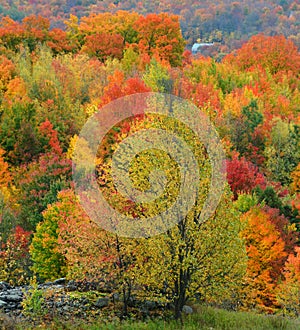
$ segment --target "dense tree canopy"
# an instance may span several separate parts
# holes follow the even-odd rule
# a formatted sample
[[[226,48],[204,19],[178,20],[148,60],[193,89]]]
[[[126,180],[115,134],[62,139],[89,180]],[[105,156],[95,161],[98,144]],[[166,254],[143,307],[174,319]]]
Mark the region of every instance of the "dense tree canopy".
[[[284,308],[292,314],[298,313],[300,192],[299,52],[297,46],[299,37],[294,27],[300,9],[296,2],[282,1],[277,7],[271,1],[216,2],[215,7],[207,2],[173,2],[173,9],[181,18],[168,11],[169,2],[144,1],[136,4],[136,12],[118,9],[132,9],[133,2],[121,1],[108,5],[106,1],[93,3],[99,10],[93,14],[87,9],[90,1],[80,1],[73,6],[78,16],[69,15],[71,3],[53,4],[53,14],[39,2],[32,2],[43,16],[23,16],[22,12],[34,12],[27,2],[18,1],[18,5],[3,3],[0,9],[3,16],[0,26],[0,228],[1,278],[14,284],[26,283],[33,272],[42,281],[66,275],[68,279],[98,281],[104,289],[119,293],[123,306],[122,316],[129,315],[132,296],[147,297],[174,306],[176,319],[180,317],[183,305],[194,300],[220,304],[230,301],[236,308],[255,309],[272,313]],[[180,188],[180,171],[174,158],[157,147],[138,154],[130,163],[130,179],[134,186],[144,191],[150,188],[152,170],[164,171],[167,184],[160,197],[152,203],[135,203],[122,195],[114,183],[111,171],[112,156],[124,140],[137,131],[158,129],[174,133],[186,142],[197,160],[201,178],[192,183],[198,187],[196,202],[185,217],[168,230],[153,237],[128,239],[106,231],[91,220],[82,208],[72,178],[72,158],[78,144],[85,160],[96,166],[94,173],[100,188],[112,207],[134,219],[155,215],[175,202]],[[150,92],[161,92],[184,98],[208,117],[218,133],[225,153],[224,166],[227,170],[227,182],[217,208],[205,223],[198,220],[209,190],[212,171],[207,148],[182,122],[162,116],[138,115],[122,121],[110,128],[94,157],[90,150],[91,145],[79,135],[82,127],[91,116],[121,97]],[[196,37],[220,43],[217,58],[194,56],[185,50],[184,34],[191,43]],[[233,46],[233,40],[243,40],[246,33],[245,22],[255,22],[252,33],[263,30],[267,33],[253,36],[249,41]],[[59,20],[48,20],[60,12],[66,21],[66,30],[62,29]],[[145,97],[137,106],[148,105],[149,109],[159,105]],[[274,23],[281,36],[268,36]],[[258,9],[262,9],[262,20],[257,19]],[[165,12],[153,14],[158,7]],[[186,21],[180,27],[180,19]]]

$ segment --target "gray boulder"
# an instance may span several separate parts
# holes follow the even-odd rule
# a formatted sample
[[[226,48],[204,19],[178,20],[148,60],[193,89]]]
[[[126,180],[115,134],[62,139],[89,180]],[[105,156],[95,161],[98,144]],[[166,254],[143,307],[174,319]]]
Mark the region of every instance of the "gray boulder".
[[[8,283],[4,281],[0,281],[0,291],[6,291],[12,288],[9,284],[10,283]]]
[[[0,300],[0,308],[6,307],[7,303],[7,302]]]
[[[2,300],[6,302],[18,302],[22,301],[22,295],[14,294],[8,294],[6,295],[1,295],[1,300]]]
[[[52,283],[55,285],[65,285],[66,283],[66,278],[60,278],[56,280]]]
[[[182,312],[185,314],[192,314],[193,312],[193,310],[190,306],[184,305],[182,309]]]

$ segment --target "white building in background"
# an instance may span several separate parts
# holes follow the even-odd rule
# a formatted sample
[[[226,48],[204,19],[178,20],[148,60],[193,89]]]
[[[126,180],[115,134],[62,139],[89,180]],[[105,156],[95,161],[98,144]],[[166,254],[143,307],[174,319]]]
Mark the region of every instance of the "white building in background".
[[[205,47],[209,47],[214,45],[214,42],[210,43],[194,43],[192,47],[192,54],[196,54],[200,52],[201,52],[201,48]]]

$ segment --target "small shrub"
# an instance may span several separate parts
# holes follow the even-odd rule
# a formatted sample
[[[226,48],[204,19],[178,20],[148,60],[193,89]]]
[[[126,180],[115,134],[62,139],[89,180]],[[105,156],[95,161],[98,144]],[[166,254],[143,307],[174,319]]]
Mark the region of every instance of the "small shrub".
[[[35,320],[43,317],[46,313],[45,307],[44,306],[44,302],[43,291],[38,289],[38,285],[36,279],[36,277],[34,277],[31,282],[31,286],[28,291],[24,291],[24,296],[25,296],[22,302],[23,312],[24,315],[33,320]]]

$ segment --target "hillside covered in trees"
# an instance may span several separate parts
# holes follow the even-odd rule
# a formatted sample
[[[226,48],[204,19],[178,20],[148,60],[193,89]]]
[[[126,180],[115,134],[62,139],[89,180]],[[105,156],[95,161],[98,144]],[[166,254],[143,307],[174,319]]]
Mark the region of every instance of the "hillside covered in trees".
[[[238,310],[299,316],[300,249],[299,245],[300,181],[300,95],[299,90],[300,56],[297,46],[296,24],[297,2],[282,1],[280,8],[269,1],[251,2],[240,12],[238,3],[210,4],[204,13],[199,5],[182,2],[172,5],[172,11],[185,17],[185,37],[191,31],[188,25],[199,16],[199,27],[211,24],[200,37],[207,39],[217,26],[229,37],[233,30],[241,41],[249,31],[243,28],[246,17],[253,15],[263,6],[266,14],[260,24],[272,25],[268,18],[276,19],[276,33],[288,34],[271,36],[259,34],[252,37],[239,48],[218,60],[208,57],[194,57],[186,50],[178,16],[167,13],[142,15],[147,11],[171,11],[166,1],[156,8],[155,2],[134,3],[129,1],[114,3],[111,10],[136,8],[137,12],[98,13],[85,16],[86,11],[104,11],[105,2],[67,2],[50,13],[45,2],[18,2],[2,7],[3,14],[18,8],[19,13],[31,13],[33,8],[51,19],[35,16],[3,18],[0,27],[0,231],[0,280],[13,285],[26,285],[35,277],[40,283],[63,277],[73,281],[96,283],[97,290],[119,295],[121,303],[121,319],[137,309],[130,302],[134,299],[150,299],[172,310],[176,319],[180,318],[183,306],[191,302],[206,303]],[[156,168],[166,173],[167,184],[163,196],[152,203],[134,203],[119,192],[112,180],[112,156],[121,142],[140,130],[165,130],[179,136],[189,147],[199,165],[200,174],[196,201],[183,220],[159,235],[130,239],[107,231],[90,219],[80,203],[72,176],[72,160],[78,144],[84,158],[97,164],[95,175],[100,190],[112,206],[131,219],[149,218],[171,206],[179,194],[180,172],[175,160],[166,152],[153,148],[134,158],[130,166],[130,176],[134,185],[143,191],[149,189],[151,171]],[[166,93],[189,101],[208,117],[219,135],[226,159],[226,183],[216,209],[204,223],[199,220],[213,172],[206,147],[190,128],[163,115],[138,115],[125,119],[109,130],[98,149],[95,162],[87,141],[80,136],[80,131],[89,118],[123,96],[151,92]],[[218,25],[219,16],[230,14],[229,7],[241,18],[240,25],[226,28]],[[75,5],[81,18],[74,15],[67,19],[66,29],[56,28]],[[145,106],[146,100],[138,98],[138,106]],[[294,23],[284,30],[286,19]],[[260,31],[261,27],[253,27],[253,33]],[[156,105],[150,99],[149,110]]]
[[[215,46],[207,51],[209,55],[226,54],[234,49],[238,48],[253,35],[263,32],[267,35],[282,35],[292,40],[299,48],[300,44],[299,24],[300,18],[300,5],[298,1],[290,0],[282,0],[274,1],[270,0],[212,1],[195,1],[191,0],[181,1],[123,1],[91,0],[33,1],[14,0],[10,1],[0,1],[0,13],[1,17],[8,16],[15,20],[20,21],[25,17],[31,15],[40,15],[50,20],[52,28],[58,27],[65,30],[65,21],[69,19],[70,15],[74,15],[79,18],[88,16],[92,13],[116,12],[122,10],[138,13],[144,15],[151,13],[163,13],[174,14],[179,16],[183,36],[189,48],[199,39],[203,42],[215,42]]]

